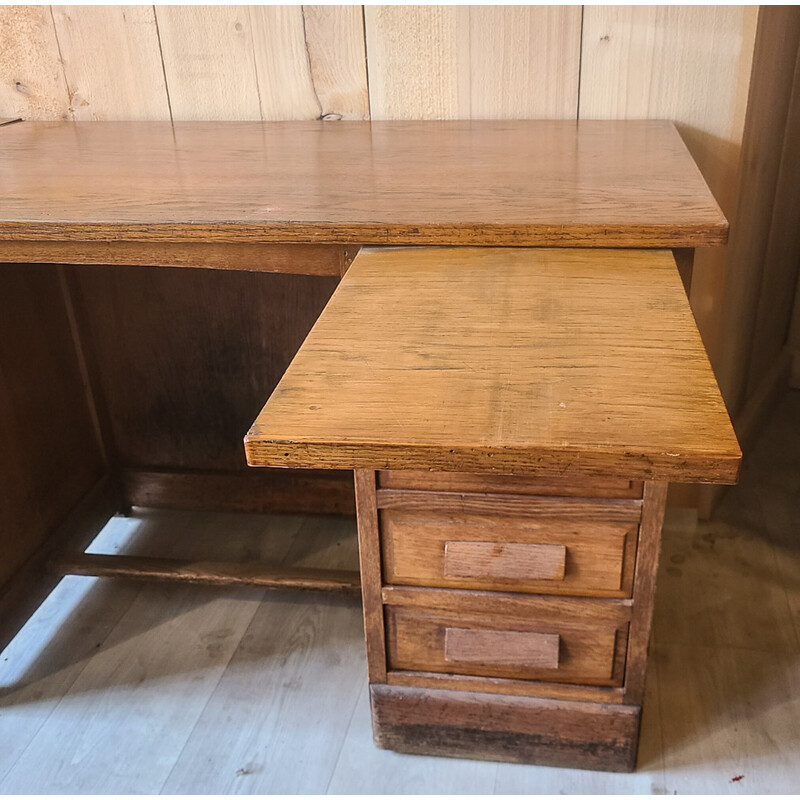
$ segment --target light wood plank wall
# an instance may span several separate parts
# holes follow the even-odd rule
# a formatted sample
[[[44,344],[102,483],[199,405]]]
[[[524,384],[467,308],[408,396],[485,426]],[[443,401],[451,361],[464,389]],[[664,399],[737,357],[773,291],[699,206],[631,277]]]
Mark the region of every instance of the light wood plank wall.
[[[674,120],[733,226],[729,247],[698,252],[691,300],[700,328],[733,415],[737,415],[765,376],[787,333],[770,315],[770,293],[760,292],[774,193],[791,188],[791,172],[784,162],[785,181],[778,181],[787,117],[797,117],[797,107],[789,108],[800,15],[797,9],[751,6],[486,6],[0,6],[0,117],[81,120],[212,119],[667,118]],[[777,86],[777,111],[753,96],[749,107],[762,115],[761,150],[751,143],[752,159],[743,158],[751,78],[755,78],[754,53]],[[769,35],[757,53],[756,32],[760,8]],[[752,323],[745,338],[735,323],[743,314]],[[777,220],[787,230],[798,230],[795,222]],[[765,222],[752,234],[752,215]]]

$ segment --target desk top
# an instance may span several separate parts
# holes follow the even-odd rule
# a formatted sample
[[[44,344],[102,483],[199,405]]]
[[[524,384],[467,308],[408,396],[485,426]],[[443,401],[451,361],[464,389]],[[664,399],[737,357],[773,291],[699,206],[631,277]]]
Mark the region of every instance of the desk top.
[[[553,476],[617,475],[631,479],[734,483],[741,453],[691,313],[672,255],[667,251],[459,248],[365,250],[357,257],[246,438],[247,461],[254,466],[397,469],[487,472],[535,472]]]
[[[659,121],[522,121],[228,123],[121,122],[111,123],[27,122],[3,127],[0,151],[0,239],[92,241],[96,240],[258,242],[649,247],[690,247],[723,243],[727,233],[726,221],[672,123]]]

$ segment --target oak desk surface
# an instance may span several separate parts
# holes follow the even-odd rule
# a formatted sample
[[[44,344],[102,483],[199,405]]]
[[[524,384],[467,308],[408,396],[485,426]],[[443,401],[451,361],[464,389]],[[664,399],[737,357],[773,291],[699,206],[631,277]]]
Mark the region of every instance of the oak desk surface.
[[[542,121],[312,122],[240,122],[27,122],[3,127],[0,151],[0,239],[28,240],[178,242],[182,241],[398,244],[691,247],[724,243],[728,225],[673,125],[663,121]]]
[[[741,454],[695,324],[672,255],[667,251],[459,248],[361,250],[247,436],[246,449],[250,465],[292,467],[426,469],[481,472],[538,472],[551,475],[618,475],[634,479],[734,482]]]

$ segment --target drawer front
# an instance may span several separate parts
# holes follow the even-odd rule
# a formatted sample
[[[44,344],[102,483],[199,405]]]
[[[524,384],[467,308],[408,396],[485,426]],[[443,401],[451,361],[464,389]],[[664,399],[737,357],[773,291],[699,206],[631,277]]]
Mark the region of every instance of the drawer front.
[[[600,624],[582,626],[546,619],[512,617],[490,613],[478,615],[445,613],[432,610],[386,606],[387,655],[390,669],[567,683],[602,686],[619,686],[622,682],[627,625],[621,628],[611,620]]]
[[[631,597],[638,528],[638,522],[551,516],[536,517],[457,514],[384,508],[380,513],[380,521],[384,580],[386,584],[619,598]]]
[[[427,491],[514,494],[575,497],[642,498],[642,482],[615,478],[587,478],[583,480],[568,480],[542,477],[417,471],[388,470],[378,472],[378,488]]]

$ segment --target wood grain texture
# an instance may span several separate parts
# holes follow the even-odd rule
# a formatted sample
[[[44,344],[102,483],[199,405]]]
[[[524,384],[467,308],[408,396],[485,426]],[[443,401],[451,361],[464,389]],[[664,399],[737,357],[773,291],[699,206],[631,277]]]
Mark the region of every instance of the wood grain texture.
[[[224,472],[246,469],[241,440],[263,400],[270,393],[331,294],[337,278],[259,274],[231,271],[134,267],[107,269],[74,266],[87,333],[84,342],[94,350],[120,467],[150,472],[155,470]]]
[[[504,249],[398,249],[360,253],[246,438],[249,464],[267,466],[516,472],[558,476],[617,475],[638,478],[723,482],[736,480],[740,452],[694,323],[675,264],[669,253]]]
[[[193,471],[183,472],[163,470],[153,471],[123,469],[121,479],[125,501],[130,506],[195,510],[256,512],[332,514],[351,515],[355,513],[352,473],[344,471],[286,470]]]
[[[269,589],[319,591],[359,595],[361,591],[359,572],[353,571],[286,567],[254,563],[226,562],[206,562],[182,559],[166,559],[97,554],[82,554],[55,558],[50,567],[59,574],[125,578],[136,580],[164,581],[217,586],[256,586]]]
[[[381,683],[386,681],[386,648],[383,606],[381,588],[383,583],[378,518],[375,496],[376,477],[374,471],[362,470],[355,470],[355,486],[359,544],[359,557],[362,587],[365,638],[366,642],[368,674],[371,683]]]
[[[326,119],[369,119],[370,115],[363,16],[363,8],[357,5],[339,6],[305,5],[303,9],[304,33],[309,65],[314,89],[319,105],[319,115]]]
[[[254,34],[248,6],[225,5],[221,6],[162,6],[155,9],[162,48],[162,57],[172,116],[176,120],[260,120],[262,115],[254,46]]]
[[[599,516],[607,522],[639,522],[641,501],[570,498],[558,498],[504,494],[465,494],[379,489],[376,496],[378,509],[397,509],[426,512],[436,511],[458,516],[469,514],[542,517],[558,517],[565,520],[597,520]]]
[[[798,49],[792,79],[792,88],[787,114],[766,250],[762,267],[761,288],[755,313],[745,394],[752,396],[764,382],[776,361],[782,356],[782,350],[787,341],[800,268],[800,227],[798,223],[797,187],[800,182],[800,46]]]
[[[39,547],[105,473],[103,457],[95,431],[70,326],[68,312],[58,275],[51,267],[2,265],[0,269],[0,486],[0,585],[7,581]]]
[[[432,511],[385,511],[380,514],[384,572],[387,583],[406,585],[512,591],[530,593],[617,597],[630,597],[638,526],[636,522],[610,522],[599,513],[582,521],[553,517],[530,518],[506,516],[458,515]]]
[[[758,387],[748,387],[751,349],[758,310],[758,300],[764,287],[762,283],[781,165],[781,161],[800,41],[800,14],[796,7],[764,6],[760,10],[758,35],[754,53],[747,126],[742,146],[742,186],[736,211],[729,248],[731,254],[722,299],[723,316],[720,329],[725,348],[716,364],[721,389],[735,419],[746,401],[748,393]],[[787,210],[791,216],[794,203]]]
[[[623,672],[614,668],[618,629],[609,621],[582,627],[574,622],[568,625],[556,619],[538,619],[534,613],[518,617],[495,612],[489,599],[484,612],[479,615],[463,611],[449,615],[440,612],[389,606],[386,610],[387,661],[390,669],[434,672],[597,685],[621,685]],[[623,629],[621,642],[624,650],[625,633]],[[541,658],[533,656],[539,651]]]
[[[426,491],[532,495],[620,498],[642,498],[642,482],[614,478],[589,478],[569,480],[533,476],[480,474],[402,470],[387,470],[378,473],[378,486],[382,489],[406,489]]]
[[[603,703],[622,703],[623,691],[621,687],[587,686],[541,681],[515,680],[514,679],[407,670],[390,670],[387,674],[387,683],[391,685],[450,690],[464,692],[488,693],[526,697],[536,697],[560,700],[583,701]]]
[[[379,685],[370,687],[376,744],[380,747],[404,752],[530,763],[563,767],[626,771],[634,770],[638,741],[640,709],[632,706],[574,702]]]
[[[0,8],[0,112],[5,117],[19,117],[32,120],[51,120],[72,119],[68,93],[51,10],[47,5],[5,5]]]
[[[508,543],[497,544],[490,542],[470,542],[449,540],[444,543],[444,564],[443,573],[446,578],[510,579],[517,580],[528,578],[532,580],[563,580],[565,574],[567,549],[564,544]]]
[[[68,89],[70,110],[74,120],[162,120],[170,118],[169,100],[167,96],[157,25],[153,6],[56,6],[51,6],[59,50]]]
[[[462,6],[364,6],[372,119],[423,119],[574,118],[577,110],[581,16],[580,7]]]
[[[622,6],[585,6],[583,20],[580,119],[609,119],[667,118],[675,122],[690,152],[729,219],[733,217],[741,190],[741,150],[758,10],[758,6]],[[724,248],[698,250],[691,303],[712,362],[716,367],[727,340],[721,336],[722,298],[732,266],[727,262]]]
[[[327,276],[341,276],[352,257],[353,251],[340,246],[322,245],[291,245],[250,243],[164,242],[159,243],[106,241],[81,242],[0,240],[0,262],[15,263],[40,263],[182,267]]]
[[[630,628],[625,683],[625,701],[635,704],[642,704],[644,695],[648,648],[655,600],[655,584],[661,547],[661,535],[668,487],[666,483],[646,482],[644,490],[644,501],[634,585],[634,602]]]
[[[363,119],[369,116],[363,30],[360,6],[323,7],[286,6],[156,7],[172,114],[175,120],[200,119],[236,120]]]
[[[228,123],[102,123],[82,124],[34,123],[6,128],[0,159],[0,239],[170,242],[197,239],[214,242],[257,242],[439,244],[684,247],[724,242],[727,224],[671,123],[663,122],[468,121],[464,122],[356,122]],[[212,13],[233,14],[232,6]]]
[[[460,627],[446,627],[445,632],[445,660],[453,664],[454,669],[458,670],[458,664],[474,662],[484,664],[488,662],[525,668],[558,669],[559,663],[560,635],[551,633],[526,633],[521,631],[489,630],[479,630]]]
[[[477,591],[455,591],[447,589],[429,589],[401,586],[384,586],[382,590],[383,602],[388,605],[414,609],[421,613],[440,613],[446,616],[456,614],[479,617],[486,614],[491,606],[491,614],[517,619],[536,618],[544,624],[591,627],[595,625],[612,625],[619,628],[627,626],[631,617],[631,603],[627,601],[610,601],[599,599],[585,599]]]

